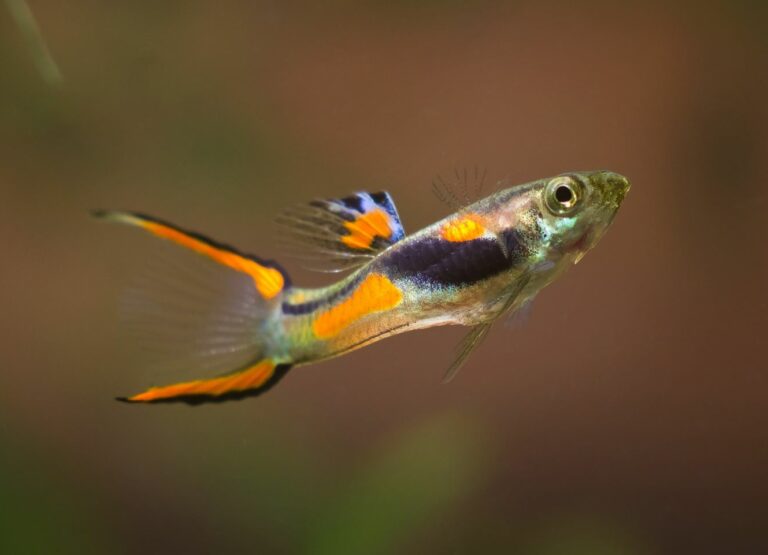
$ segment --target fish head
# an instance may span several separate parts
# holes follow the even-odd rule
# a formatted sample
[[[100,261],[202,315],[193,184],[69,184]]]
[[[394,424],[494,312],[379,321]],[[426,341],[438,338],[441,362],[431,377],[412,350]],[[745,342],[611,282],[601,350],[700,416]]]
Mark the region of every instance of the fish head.
[[[570,172],[542,181],[538,189],[539,221],[544,258],[554,262],[569,261],[577,262],[592,248],[597,244],[613,220],[630,186],[628,179],[611,171]]]

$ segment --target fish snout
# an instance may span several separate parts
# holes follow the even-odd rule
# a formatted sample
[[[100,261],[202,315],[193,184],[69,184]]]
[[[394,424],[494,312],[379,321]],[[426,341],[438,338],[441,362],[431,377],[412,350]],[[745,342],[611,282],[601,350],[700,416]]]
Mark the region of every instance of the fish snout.
[[[617,173],[609,171],[600,172],[600,181],[602,188],[605,201],[617,207],[620,205],[631,186],[629,180],[625,177]]]

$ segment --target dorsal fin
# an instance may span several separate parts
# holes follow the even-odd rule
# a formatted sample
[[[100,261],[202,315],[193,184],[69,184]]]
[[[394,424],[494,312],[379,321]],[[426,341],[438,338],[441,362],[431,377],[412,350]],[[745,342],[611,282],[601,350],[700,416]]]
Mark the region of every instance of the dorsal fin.
[[[472,170],[465,168],[461,169],[457,168],[445,179],[439,174],[434,177],[432,183],[432,189],[435,196],[453,210],[458,211],[470,204],[480,199],[487,175],[487,170],[476,165]]]
[[[392,198],[387,192],[359,192],[343,198],[315,200],[308,204],[291,207],[284,211],[276,220],[284,232],[280,237],[289,249],[289,253],[309,261],[312,269],[332,272],[348,270],[365,263],[391,245],[403,238],[405,234]]]

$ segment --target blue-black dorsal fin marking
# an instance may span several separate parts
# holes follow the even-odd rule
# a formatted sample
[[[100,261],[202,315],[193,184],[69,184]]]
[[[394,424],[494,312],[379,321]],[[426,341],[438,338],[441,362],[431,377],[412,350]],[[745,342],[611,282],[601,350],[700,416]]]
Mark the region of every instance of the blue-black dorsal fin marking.
[[[290,255],[304,260],[309,268],[320,271],[337,272],[353,269],[367,262],[379,253],[404,237],[405,233],[392,198],[387,192],[358,192],[340,199],[318,199],[307,204],[290,207],[282,212],[276,219],[281,228],[279,239]]]
[[[487,169],[476,165],[471,168],[455,168],[452,173],[445,178],[439,174],[432,179],[432,190],[436,197],[454,211],[458,211],[481,198],[487,175]]]

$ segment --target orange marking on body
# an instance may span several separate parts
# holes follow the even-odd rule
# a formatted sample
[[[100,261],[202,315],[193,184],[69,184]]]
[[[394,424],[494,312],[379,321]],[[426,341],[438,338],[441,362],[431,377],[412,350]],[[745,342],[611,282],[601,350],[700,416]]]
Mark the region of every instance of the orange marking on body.
[[[449,222],[442,228],[441,234],[444,239],[451,242],[463,242],[479,238],[485,233],[485,229],[478,215],[471,214],[463,217],[460,219]]]
[[[217,396],[227,393],[259,388],[273,375],[275,365],[267,359],[241,372],[216,378],[204,380],[198,380],[151,388],[144,392],[128,398],[127,401],[134,402],[149,402],[191,395],[204,395]]]
[[[271,299],[281,292],[284,286],[284,276],[276,269],[266,267],[254,261],[234,253],[216,248],[204,242],[172,228],[152,221],[138,220],[140,226],[159,237],[169,240],[182,246],[209,257],[219,263],[241,272],[248,274],[253,278],[256,288],[265,299]]]
[[[318,338],[327,339],[336,335],[348,326],[360,318],[368,314],[388,310],[398,305],[402,300],[402,293],[386,276],[379,274],[370,274],[347,299],[318,316],[313,325],[313,331]]]
[[[342,242],[349,247],[355,249],[367,249],[371,247],[374,241],[377,236],[388,239],[392,236],[392,231],[388,215],[383,211],[379,209],[375,209],[362,215],[352,222],[345,222],[344,226],[351,232],[341,238]]]

